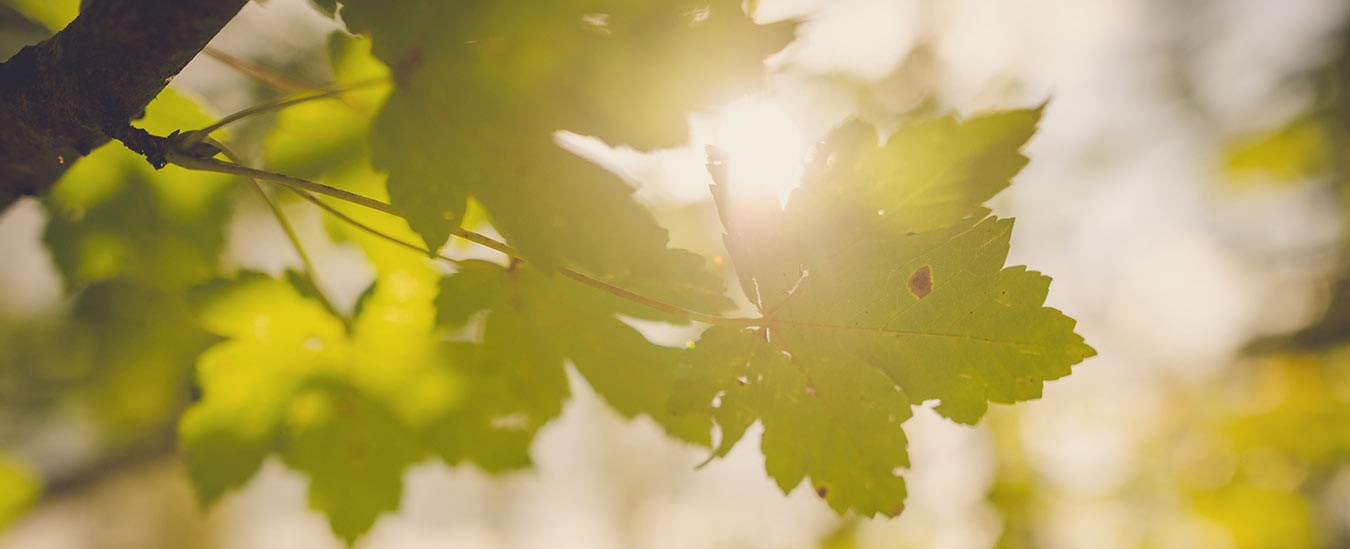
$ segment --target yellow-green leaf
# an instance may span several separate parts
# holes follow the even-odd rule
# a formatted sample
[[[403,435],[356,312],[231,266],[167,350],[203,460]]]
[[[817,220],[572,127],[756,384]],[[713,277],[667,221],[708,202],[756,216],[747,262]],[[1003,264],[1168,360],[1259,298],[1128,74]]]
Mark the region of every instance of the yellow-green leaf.
[[[672,146],[686,139],[685,112],[735,97],[760,81],[763,57],[782,47],[791,36],[791,25],[755,26],[741,10],[740,1],[695,2],[553,1],[518,4],[413,1],[396,3],[353,0],[344,2],[343,19],[353,31],[372,35],[375,55],[391,67],[397,85],[376,121],[371,137],[375,166],[389,173],[390,200],[432,248],[439,248],[463,219],[466,196],[477,198],[505,239],[545,272],[565,263],[602,276],[627,277],[631,273],[674,283],[697,277],[684,260],[665,251],[667,236],[631,197],[632,189],[609,173],[559,148],[552,139],[555,131],[568,130],[642,148]]]
[[[38,480],[28,468],[7,456],[0,454],[0,530],[2,530],[25,512],[37,499],[41,492],[41,486]]]
[[[77,162],[43,200],[49,219],[43,238],[68,288],[74,289],[96,281],[124,277],[161,288],[179,290],[210,279],[218,269],[217,258],[224,246],[224,227],[231,210],[227,192],[233,177],[215,173],[190,171],[172,166],[156,171],[145,160],[118,143],[110,143]],[[146,117],[137,124],[161,136],[178,129],[203,127],[211,122],[211,118],[186,97],[166,88],[147,109]]]
[[[806,477],[835,510],[894,515],[903,508],[905,490],[897,469],[907,464],[901,421],[909,416],[908,406],[937,399],[936,411],[961,423],[976,423],[991,402],[1011,403],[1040,397],[1043,382],[1069,374],[1072,365],[1095,353],[1073,332],[1075,321],[1044,305],[1050,279],[1021,267],[1004,267],[1013,221],[988,217],[981,203],[998,192],[1027,161],[1017,150],[1034,130],[1039,111],[1015,111],[961,122],[944,117],[903,128],[880,146],[872,129],[857,123],[839,129],[818,155],[819,164],[783,210],[744,200],[720,185],[715,191],[729,249],[747,296],[764,317],[741,326],[716,326],[706,332],[688,359],[691,369],[671,403],[677,411],[711,413],[724,433],[717,455],[725,454],[755,419],[765,426],[763,445],[768,471],[786,492]]]
[[[568,392],[564,363],[570,360],[591,385],[612,407],[627,417],[648,415],[674,436],[694,443],[709,444],[710,426],[706,418],[674,417],[667,409],[667,401],[677,375],[680,350],[654,345],[614,315],[634,307],[614,297],[557,275],[551,277],[521,265],[511,268],[480,261],[463,262],[458,272],[444,280],[438,300],[440,322],[453,326],[463,326],[485,311],[482,339],[477,356],[486,366],[511,380],[510,388],[522,402],[531,425],[538,426],[557,415]]]

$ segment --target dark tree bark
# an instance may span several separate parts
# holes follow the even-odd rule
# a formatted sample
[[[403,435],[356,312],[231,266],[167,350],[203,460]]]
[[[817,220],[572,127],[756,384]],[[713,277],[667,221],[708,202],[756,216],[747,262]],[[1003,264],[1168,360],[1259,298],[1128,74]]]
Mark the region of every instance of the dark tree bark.
[[[130,123],[167,84],[249,0],[93,0],[67,28],[42,43],[27,47],[0,66],[0,214],[23,195],[44,195],[69,165],[110,139],[126,133]]]

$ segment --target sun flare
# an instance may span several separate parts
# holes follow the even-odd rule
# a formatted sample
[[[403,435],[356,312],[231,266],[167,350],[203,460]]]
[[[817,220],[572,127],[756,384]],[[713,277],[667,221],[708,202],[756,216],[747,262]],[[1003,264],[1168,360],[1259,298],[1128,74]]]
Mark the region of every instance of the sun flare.
[[[718,110],[713,120],[706,144],[721,148],[726,154],[729,191],[734,195],[748,198],[774,196],[782,203],[786,203],[788,195],[799,183],[807,145],[803,131],[782,103],[776,100],[759,97],[747,97],[729,104]]]

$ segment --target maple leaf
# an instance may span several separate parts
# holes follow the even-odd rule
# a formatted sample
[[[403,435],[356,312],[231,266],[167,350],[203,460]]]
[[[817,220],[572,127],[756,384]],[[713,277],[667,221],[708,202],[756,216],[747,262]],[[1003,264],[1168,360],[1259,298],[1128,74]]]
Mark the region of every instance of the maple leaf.
[[[389,173],[390,201],[432,249],[438,249],[463,219],[466,197],[473,196],[485,207],[494,226],[526,259],[546,272],[565,264],[598,276],[624,277],[631,273],[672,283],[698,276],[682,255],[665,250],[667,235],[631,197],[632,188],[602,169],[556,146],[553,133],[568,130],[643,148],[678,145],[688,137],[684,112],[735,97],[761,79],[763,57],[783,46],[791,36],[791,25],[756,26],[742,11],[738,0],[690,3],[575,0],[517,3],[347,0],[341,16],[353,31],[372,35],[375,55],[392,67],[397,85],[375,122],[371,137],[374,164]]]
[[[616,318],[616,313],[646,314],[632,304],[559,276],[548,276],[522,265],[512,268],[480,261],[463,262],[457,272],[443,280],[438,300],[439,322],[452,327],[466,326],[481,312],[486,312],[481,344],[476,346],[486,368],[494,369],[511,378],[511,390],[534,405],[528,415],[531,422],[541,424],[557,415],[568,392],[564,363],[569,359],[600,396],[627,418],[645,413],[674,436],[698,444],[708,445],[711,425],[706,418],[673,416],[667,409],[667,400],[678,373],[681,350],[651,344],[636,330]]]
[[[124,277],[173,291],[210,279],[217,269],[217,257],[224,247],[224,225],[230,214],[229,190],[232,177],[220,174],[188,171],[174,166],[155,171],[139,156],[121,146],[100,148],[74,165],[42,201],[49,219],[42,237],[69,291],[98,281]],[[167,88],[147,108],[145,118],[138,122],[151,131],[166,133],[175,129],[208,124],[212,119],[188,98]]]
[[[975,424],[991,402],[1008,403],[1038,398],[1044,381],[1068,375],[1071,366],[1096,353],[1072,330],[1076,322],[1044,304],[1050,278],[1020,267],[1004,267],[1013,221],[992,218],[981,204],[1004,187],[1027,160],[1018,150],[1034,131],[1040,110],[1021,110],[958,122],[949,116],[901,128],[881,146],[872,127],[855,122],[836,130],[818,155],[819,161],[784,209],[738,196],[720,184],[712,189],[727,230],[726,243],[745,291],[764,317],[748,327],[714,325],[687,357],[691,368],[671,400],[674,411],[712,414],[724,434],[713,455],[725,455],[755,420],[762,422],[766,470],[788,492],[807,477],[833,509],[894,515],[902,510],[906,491],[899,471],[908,464],[902,427],[912,405],[937,399],[936,411],[960,423]]]
[[[390,86],[381,82],[388,78],[388,68],[370,54],[370,39],[339,32],[329,35],[327,52],[335,83],[348,89],[339,96],[291,105],[276,113],[276,124],[266,136],[263,149],[269,170],[315,181],[333,172],[369,163],[368,138],[372,118],[387,95]]]
[[[201,499],[209,503],[252,477],[268,454],[280,453],[286,464],[310,476],[310,506],[326,513],[334,532],[350,542],[371,526],[380,514],[398,507],[403,468],[429,455],[438,455],[451,464],[468,458],[491,472],[529,465],[528,447],[536,429],[501,423],[500,418],[521,413],[532,402],[506,396],[500,376],[478,370],[462,350],[433,336],[435,310],[431,307],[439,276],[423,257],[402,252],[401,260],[385,261],[349,330],[342,320],[292,284],[256,273],[244,273],[236,279],[219,281],[197,290],[198,315],[205,328],[227,339],[206,350],[198,361],[198,380],[204,396],[184,413],[179,429],[190,475]]]

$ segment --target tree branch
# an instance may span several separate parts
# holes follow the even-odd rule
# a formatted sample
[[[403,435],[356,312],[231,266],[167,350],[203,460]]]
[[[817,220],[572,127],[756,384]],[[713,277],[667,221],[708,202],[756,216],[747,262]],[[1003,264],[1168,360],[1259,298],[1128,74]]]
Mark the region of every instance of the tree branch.
[[[125,129],[181,70],[237,13],[248,0],[95,0],[68,26],[52,38],[34,46],[26,47],[0,67],[0,213],[24,195],[43,195],[71,164]]]

